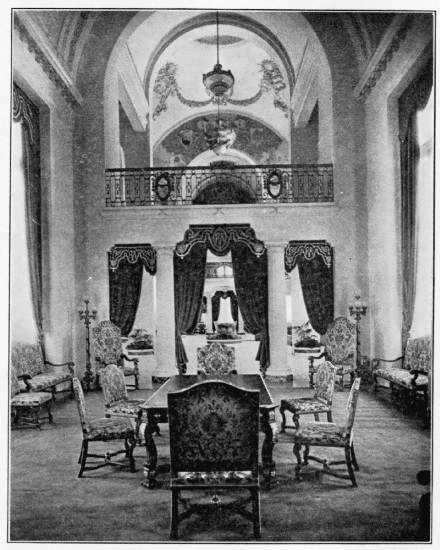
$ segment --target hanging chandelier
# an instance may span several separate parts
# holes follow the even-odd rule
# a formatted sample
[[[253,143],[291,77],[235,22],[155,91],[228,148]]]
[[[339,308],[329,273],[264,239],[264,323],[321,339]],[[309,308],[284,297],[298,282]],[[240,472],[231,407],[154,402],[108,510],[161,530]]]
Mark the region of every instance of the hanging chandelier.
[[[230,70],[223,70],[219,60],[219,14],[217,10],[216,15],[216,36],[217,58],[217,62],[214,66],[213,70],[203,75],[203,83],[209,96],[219,103],[222,98],[231,96],[233,91],[233,87],[235,80]]]

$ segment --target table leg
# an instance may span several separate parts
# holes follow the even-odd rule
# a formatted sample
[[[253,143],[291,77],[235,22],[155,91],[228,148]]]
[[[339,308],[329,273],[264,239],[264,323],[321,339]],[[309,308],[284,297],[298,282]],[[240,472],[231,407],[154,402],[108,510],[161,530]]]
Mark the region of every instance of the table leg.
[[[274,485],[276,478],[275,462],[273,460],[273,449],[276,439],[276,431],[275,410],[261,410],[261,429],[265,435],[262,447],[262,457],[263,475],[267,489],[269,489]]]
[[[145,433],[146,461],[144,465],[144,479],[142,483],[143,486],[149,489],[153,489],[156,485],[157,463],[157,449],[152,434],[157,433],[158,429],[157,421],[154,414],[150,414],[148,410],[147,417],[147,424],[145,429]]]

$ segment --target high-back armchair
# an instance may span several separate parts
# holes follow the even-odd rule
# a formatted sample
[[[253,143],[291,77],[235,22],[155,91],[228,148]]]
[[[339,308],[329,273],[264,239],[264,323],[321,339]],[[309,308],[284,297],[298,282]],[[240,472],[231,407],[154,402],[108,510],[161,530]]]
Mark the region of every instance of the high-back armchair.
[[[200,374],[213,375],[224,375],[232,373],[236,373],[235,362],[235,349],[232,347],[220,342],[212,342],[207,345],[197,349],[197,365],[198,373]]]
[[[254,537],[258,538],[260,533],[258,455],[259,405],[259,391],[243,389],[228,383],[216,380],[200,382],[186,389],[168,394],[168,411],[170,440],[172,508],[170,539],[177,539],[179,522],[194,512],[200,513],[204,505],[185,499],[186,509],[179,515],[180,492],[193,490],[200,491],[208,490],[211,495],[211,503],[205,506],[221,509],[230,508],[253,522]],[[228,489],[241,492],[247,490],[251,493],[249,498],[242,497],[231,502],[222,495]],[[247,503],[251,503],[251,512],[246,507]]]
[[[134,376],[134,383],[130,386],[139,389],[139,376],[138,359],[129,357],[123,353],[121,333],[120,329],[109,320],[103,320],[94,327],[92,332],[94,355],[97,365],[97,376],[99,376],[99,370],[109,364],[116,364],[121,366],[125,376]],[[126,362],[132,363],[132,365],[127,365]]]
[[[309,357],[309,366],[310,386],[314,387],[313,377],[317,369],[314,363],[315,359],[323,357],[332,363],[336,368],[336,375],[341,377],[341,384],[344,388],[344,377],[349,373],[351,380],[351,384],[353,383],[356,370],[356,324],[343,317],[338,317],[328,325],[327,329],[322,342],[325,346],[323,353],[317,357]]]

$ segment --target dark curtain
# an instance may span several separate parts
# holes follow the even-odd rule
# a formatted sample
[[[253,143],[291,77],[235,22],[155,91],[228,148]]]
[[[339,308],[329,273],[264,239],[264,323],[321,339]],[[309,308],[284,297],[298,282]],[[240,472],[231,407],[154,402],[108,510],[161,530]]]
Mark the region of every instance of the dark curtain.
[[[266,371],[267,367],[270,363],[269,346],[268,321],[268,293],[267,270],[267,251],[259,259],[249,250],[247,246],[240,244],[235,244],[231,249],[232,261],[235,285],[239,307],[242,314],[243,320],[247,331],[253,334],[260,335],[260,344],[256,359],[260,362],[260,367],[263,373]]]
[[[203,291],[204,287],[207,250],[205,246],[194,246],[191,250],[188,255],[181,259],[175,255],[174,261],[175,326],[176,356],[177,364],[180,372],[185,372],[188,360],[183,343],[181,334],[193,334],[197,326],[203,304]]]
[[[430,60],[418,76],[402,95],[399,100],[399,119],[401,179],[401,248],[403,283],[402,291],[403,307],[402,332],[402,341],[406,343],[412,322],[414,309],[415,291],[415,256],[416,190],[416,177],[419,154],[416,129],[416,113],[426,106],[432,87],[432,60]]]
[[[143,263],[139,260],[134,264],[122,259],[117,269],[109,271],[110,301],[110,319],[114,324],[120,328],[122,336],[128,336],[133,327],[140,298],[142,285],[143,267]]]
[[[310,260],[305,259],[304,256],[299,256],[297,262],[302,290],[305,304],[311,325],[321,335],[325,334],[327,327],[334,317],[334,301],[333,278],[333,260],[330,267],[327,267],[323,259],[319,254],[315,254],[314,258]]]
[[[22,124],[22,138],[25,186],[26,214],[26,235],[30,273],[31,295],[35,319],[41,346],[44,356],[43,320],[42,309],[42,251],[41,220],[41,190],[40,157],[39,110],[21,89],[14,84],[13,91],[13,120]]]
[[[212,330],[216,329],[215,328],[214,322],[218,320],[220,309],[220,298],[231,298],[231,313],[233,320],[237,323],[236,326],[238,332],[238,302],[236,294],[231,290],[225,292],[221,291],[217,291],[214,295],[212,299],[212,317],[213,323]]]

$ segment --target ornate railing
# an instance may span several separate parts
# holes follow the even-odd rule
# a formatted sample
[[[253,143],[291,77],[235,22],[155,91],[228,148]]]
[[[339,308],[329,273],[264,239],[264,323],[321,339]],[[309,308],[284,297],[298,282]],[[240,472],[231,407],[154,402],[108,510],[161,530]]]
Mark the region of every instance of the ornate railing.
[[[105,199],[107,207],[144,206],[176,206],[196,204],[253,204],[333,202],[333,168],[331,164],[276,165],[242,166],[221,162],[209,166],[189,167],[165,167],[134,169],[107,169],[105,173]]]

